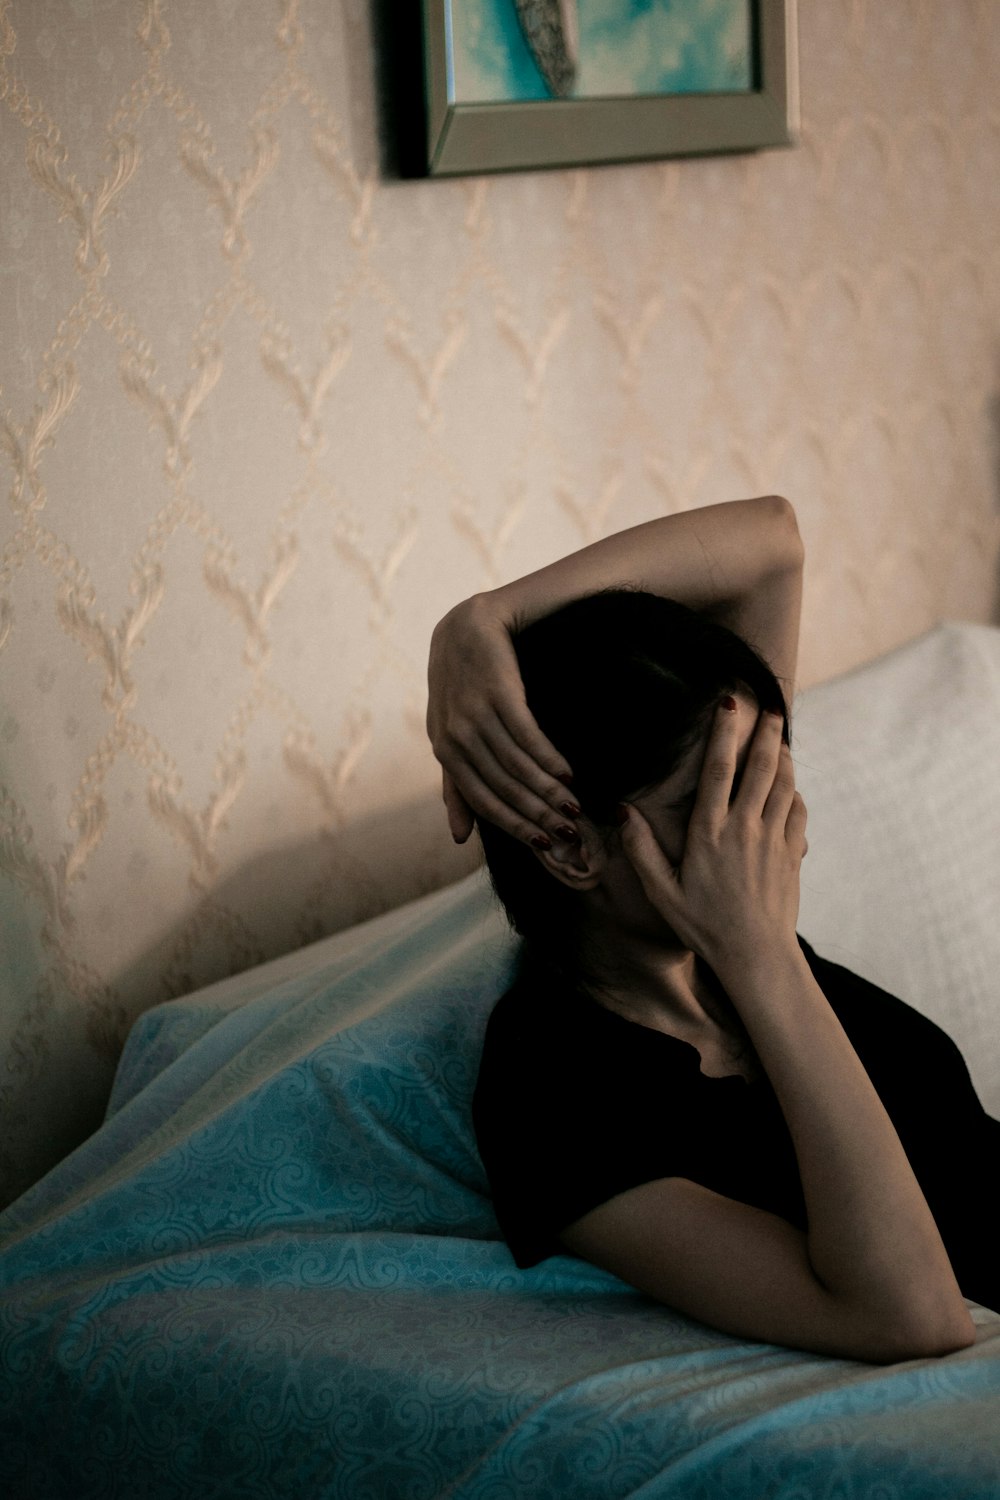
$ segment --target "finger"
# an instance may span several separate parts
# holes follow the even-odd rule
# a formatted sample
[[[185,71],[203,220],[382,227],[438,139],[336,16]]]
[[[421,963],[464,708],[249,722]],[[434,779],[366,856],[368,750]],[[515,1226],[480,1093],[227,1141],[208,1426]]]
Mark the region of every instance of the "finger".
[[[450,775],[447,771],[442,771],[442,794],[452,837],[455,843],[464,844],[471,834],[474,824],[473,812]]]
[[[795,794],[795,782],[794,767],[789,746],[782,741],[779,752],[778,761],[773,781],[765,803],[763,815],[765,819],[781,827],[785,825]]]
[[[512,831],[511,818],[519,820],[525,832],[514,836],[528,837],[536,833],[571,841],[575,833],[573,819],[580,817],[580,809],[569,797],[566,788],[560,787],[563,806],[556,812],[524,783],[509,773],[496,757],[489,742],[479,736],[474,747],[474,754],[463,760],[451,759],[451,773],[461,794],[474,811],[487,817],[508,831]],[[498,807],[508,809],[502,821],[493,815]]]
[[[783,722],[781,716],[769,711],[762,711],[759,715],[741,779],[739,790],[734,800],[744,812],[752,816],[762,816],[777,774],[781,756]]]
[[[473,796],[463,783],[462,766],[469,766],[477,779],[485,783],[504,801],[511,802],[524,815],[543,821],[537,801],[548,810],[548,820],[552,827],[580,815],[580,809],[567,786],[540,767],[514,740],[498,712],[491,710],[487,713],[467,714],[450,728],[446,741],[436,748],[437,755],[459,781],[467,800],[477,807]],[[566,760],[556,753],[555,765],[566,766]],[[541,744],[550,743],[539,733]]]
[[[560,822],[580,816],[580,808],[573,794],[573,771],[570,764],[540,729],[528,709],[513,708],[501,711],[483,732],[497,760],[514,779],[547,805],[552,816]]]
[[[553,816],[544,804],[519,789],[519,801],[506,801],[482,779],[471,765],[466,764],[453,767],[452,777],[458,794],[476,815],[491,823],[515,839],[538,848],[551,848],[555,842],[571,843],[579,840],[579,833],[566,819],[554,824]],[[521,809],[526,804],[527,812]]]
[[[728,812],[736,766],[738,737],[736,703],[732,696],[722,700],[716,711],[699,777],[696,798],[689,825],[705,824],[715,827],[724,820]]]
[[[499,713],[499,720],[513,743],[551,783],[556,783],[556,791],[563,780],[573,778],[573,769],[565,756],[561,754],[538,726],[538,720],[525,703],[515,702],[504,706]]]
[[[622,848],[638,876],[647,898],[665,916],[675,909],[679,892],[679,884],[677,872],[665,855],[646,819],[634,804],[628,804],[627,817],[620,829]]]
[[[563,823],[580,815],[580,809],[566,783],[556,779],[560,775],[566,775],[567,782],[571,781],[570,773],[560,771],[554,774],[546,769],[524,746],[515,740],[502,720],[496,719],[480,729],[481,742],[488,747],[495,763],[516,784],[526,789],[527,793],[543,802],[555,820]],[[555,759],[549,762],[563,767],[568,763],[555,752]],[[486,780],[491,781],[493,776],[481,767]],[[541,745],[549,745],[544,736],[539,735]]]
[[[808,815],[806,805],[800,793],[795,791],[792,798],[785,824],[785,834],[786,842],[793,848],[801,846],[801,857],[804,858],[808,848],[808,842],[806,838],[807,819]]]

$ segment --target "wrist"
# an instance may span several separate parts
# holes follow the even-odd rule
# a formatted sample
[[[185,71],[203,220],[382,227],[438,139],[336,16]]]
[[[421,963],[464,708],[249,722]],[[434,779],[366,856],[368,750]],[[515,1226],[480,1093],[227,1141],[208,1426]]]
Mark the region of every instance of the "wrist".
[[[472,597],[469,602],[474,604],[476,617],[484,623],[501,626],[511,634],[530,623],[538,615],[530,610],[518,587],[520,580],[516,580],[511,583],[484,591]]]
[[[811,978],[811,969],[794,933],[786,937],[773,936],[744,943],[727,945],[722,951],[708,958],[709,963],[735,1004],[742,995],[751,1003],[757,996],[765,1000],[781,991],[790,982],[795,982],[807,976]]]
[[[511,629],[510,613],[496,596],[499,591],[484,591],[469,596],[455,604],[440,620],[434,630],[434,636],[448,636],[457,633],[489,631],[498,628]]]

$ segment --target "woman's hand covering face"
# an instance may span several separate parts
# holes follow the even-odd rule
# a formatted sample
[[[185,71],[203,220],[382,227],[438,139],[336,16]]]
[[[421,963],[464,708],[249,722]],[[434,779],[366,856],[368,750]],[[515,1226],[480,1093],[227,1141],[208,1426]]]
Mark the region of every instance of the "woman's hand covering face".
[[[799,869],[806,850],[806,807],[795,787],[791,753],[782,740],[782,719],[777,715],[760,712],[749,745],[741,778],[736,790],[739,737],[738,710],[720,705],[710,733],[680,864],[670,864],[645,816],[633,805],[621,830],[623,850],[638,874],[647,898],[680,939],[716,968],[723,955],[757,958],[766,951],[794,945],[799,899]]]
[[[428,673],[429,693],[427,729],[435,755],[443,767],[443,794],[453,839],[463,844],[472,831],[474,814],[481,815],[514,837],[542,848],[576,835],[572,822],[580,812],[562,779],[570,780],[571,768],[539,728],[527,705],[508,623],[484,596],[475,596],[452,609],[436,627],[432,639]]]

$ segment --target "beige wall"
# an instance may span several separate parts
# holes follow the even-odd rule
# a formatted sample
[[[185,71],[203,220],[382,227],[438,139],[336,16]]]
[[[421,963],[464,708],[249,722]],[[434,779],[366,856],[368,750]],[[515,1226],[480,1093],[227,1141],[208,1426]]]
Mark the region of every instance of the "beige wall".
[[[440,884],[469,866],[449,845],[422,730],[425,650],[434,620],[457,598],[652,514],[774,489],[795,499],[809,550],[803,673],[811,681],[868,658],[945,617],[994,618],[997,600],[1000,169],[1000,16],[994,0],[801,0],[802,133],[799,148],[765,155],[446,182],[381,180],[369,4],[351,0],[18,0],[0,4],[0,447],[4,494],[0,564],[0,913],[3,917],[2,1148],[8,1193],[29,1181],[96,1122],[123,1032],[140,1009]]]

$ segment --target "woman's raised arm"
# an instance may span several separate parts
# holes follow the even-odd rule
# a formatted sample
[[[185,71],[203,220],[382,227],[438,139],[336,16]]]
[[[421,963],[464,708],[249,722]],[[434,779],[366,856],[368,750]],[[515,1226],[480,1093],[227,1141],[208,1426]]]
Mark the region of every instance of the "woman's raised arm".
[[[427,729],[435,754],[443,767],[443,793],[453,838],[462,843],[471,833],[474,814],[480,814],[523,841],[556,840],[576,814],[569,784],[573,770],[541,732],[526,705],[511,634],[578,597],[607,588],[632,585],[712,614],[754,646],[781,680],[788,703],[793,695],[800,618],[803,551],[793,507],[781,497],[768,496],[713,505],[660,518],[615,534],[496,590],[474,595],[451,610],[435,627],[430,651]]]

